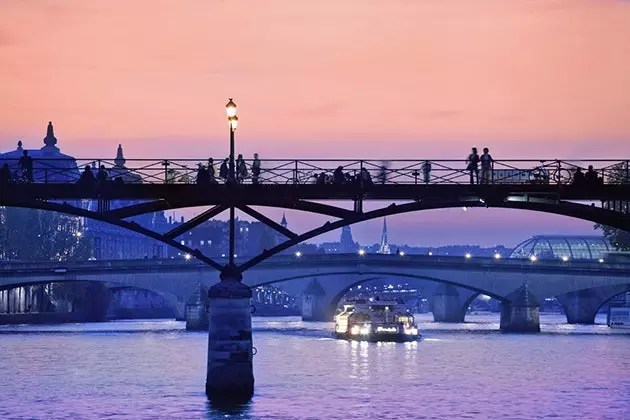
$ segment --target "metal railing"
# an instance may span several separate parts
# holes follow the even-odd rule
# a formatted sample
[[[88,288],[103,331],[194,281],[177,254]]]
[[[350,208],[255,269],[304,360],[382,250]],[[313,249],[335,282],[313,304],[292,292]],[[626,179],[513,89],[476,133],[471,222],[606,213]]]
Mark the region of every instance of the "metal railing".
[[[588,175],[592,184],[630,184],[630,160],[495,160],[488,168],[480,165],[472,169],[465,160],[392,160],[388,161],[370,160],[278,160],[259,160],[259,166],[252,160],[238,161],[236,166],[237,182],[244,184],[300,185],[305,184],[340,185],[350,183],[400,185],[424,184],[431,185],[502,184],[533,184],[566,185],[574,183],[578,168],[586,175],[590,165],[595,172]],[[210,166],[207,159],[127,159],[125,165],[117,165],[114,159],[33,158],[30,172],[16,159],[0,158],[1,181],[5,183],[33,183],[56,184],[84,182],[95,182],[99,177],[99,168],[103,165],[107,182],[120,183],[169,184],[193,184],[197,183],[220,184],[225,183],[227,178],[227,166],[221,171],[222,160],[218,159]],[[94,180],[82,175],[88,166]]]

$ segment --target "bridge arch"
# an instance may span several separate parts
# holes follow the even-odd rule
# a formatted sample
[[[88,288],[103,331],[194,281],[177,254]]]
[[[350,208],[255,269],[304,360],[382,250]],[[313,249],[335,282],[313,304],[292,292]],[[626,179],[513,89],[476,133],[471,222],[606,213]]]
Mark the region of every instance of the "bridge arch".
[[[302,295],[309,285],[306,281],[301,280],[313,279],[328,278],[322,282],[325,295],[316,297],[321,300],[320,304],[324,308],[327,320],[331,320],[341,300],[350,289],[369,281],[385,278],[403,278],[407,279],[433,282],[439,284],[446,284],[472,291],[478,294],[484,294],[492,297],[500,301],[505,301],[504,297],[490,291],[473,287],[464,283],[427,275],[403,273],[395,271],[380,270],[372,271],[360,271],[354,270],[342,270],[323,273],[309,273],[286,277],[260,282],[251,282],[250,287],[269,285],[273,284],[290,292],[296,296]],[[339,278],[335,282],[331,281],[334,277]]]
[[[623,295],[627,293],[630,293],[630,284],[628,284],[625,289],[617,293],[610,295],[606,296],[604,301],[598,306],[595,312],[595,315],[607,304],[616,297],[620,295]]]
[[[603,306],[615,297],[624,293],[630,292],[630,281],[624,284],[611,285],[577,290],[561,295],[555,297],[561,305],[567,318],[568,324],[594,324],[596,316]]]
[[[107,288],[108,290],[113,293],[124,290],[129,290],[146,291],[161,297],[165,305],[172,310],[174,318],[181,320],[185,319],[185,303],[182,299],[171,293],[163,291],[130,285],[115,284]]]
[[[155,288],[134,285],[130,284],[118,283],[114,280],[106,280],[85,278],[79,277],[73,278],[67,278],[53,277],[46,279],[38,279],[26,281],[22,280],[11,282],[5,282],[0,285],[0,291],[21,287],[51,284],[77,282],[103,284],[107,289],[111,291],[127,289],[145,290],[158,295],[163,298],[165,303],[172,309],[177,319],[184,319],[185,301],[183,296],[178,296],[173,293]]]

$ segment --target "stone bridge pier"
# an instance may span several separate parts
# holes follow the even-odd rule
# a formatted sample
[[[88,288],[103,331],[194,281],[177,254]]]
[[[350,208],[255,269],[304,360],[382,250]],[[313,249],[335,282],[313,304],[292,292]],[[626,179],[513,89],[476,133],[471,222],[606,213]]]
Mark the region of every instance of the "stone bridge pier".
[[[563,308],[569,324],[594,324],[597,313],[602,306],[610,299],[619,294],[630,291],[630,285],[617,285],[613,286],[609,286],[585,289],[579,290],[556,296]]]
[[[434,320],[435,322],[456,323],[463,323],[465,320],[465,315],[471,302],[479,293],[463,288],[458,288],[450,284],[439,284],[432,296],[430,302]]]
[[[529,333],[533,333],[540,332],[539,310],[540,306],[539,301],[530,290],[528,285],[525,282],[521,287],[508,295],[502,303],[500,323],[500,330],[504,332]]]

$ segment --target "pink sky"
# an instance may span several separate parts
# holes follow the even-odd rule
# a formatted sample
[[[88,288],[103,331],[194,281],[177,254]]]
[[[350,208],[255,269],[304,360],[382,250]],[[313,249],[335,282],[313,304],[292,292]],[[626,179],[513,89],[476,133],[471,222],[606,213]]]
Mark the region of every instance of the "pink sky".
[[[3,0],[0,4],[0,152],[14,149],[19,138],[29,147],[39,147],[48,119],[54,121],[61,151],[79,157],[114,156],[117,143],[123,143],[127,158],[220,156],[227,154],[227,127],[223,105],[232,96],[239,106],[238,151],[248,156],[258,151],[262,158],[463,158],[471,145],[490,147],[495,158],[555,157],[630,158],[630,2],[614,0],[387,0],[144,1],[122,2],[78,0]],[[390,240],[431,245],[451,242],[492,244],[496,242],[515,243],[536,232],[591,232],[591,224],[565,218],[510,211],[479,210],[465,214],[451,210],[402,216],[392,219]],[[369,224],[355,228],[355,236],[366,243],[378,241],[378,232]],[[303,228],[310,224],[307,215],[291,217]]]

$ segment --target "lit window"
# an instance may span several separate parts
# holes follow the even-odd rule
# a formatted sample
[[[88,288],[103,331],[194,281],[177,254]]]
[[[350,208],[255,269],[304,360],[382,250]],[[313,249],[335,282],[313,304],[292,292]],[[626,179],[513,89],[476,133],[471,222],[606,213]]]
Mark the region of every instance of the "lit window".
[[[181,240],[180,243],[181,245],[185,245],[185,240]]]
[[[204,240],[200,240],[200,244],[202,247],[205,243]]]

